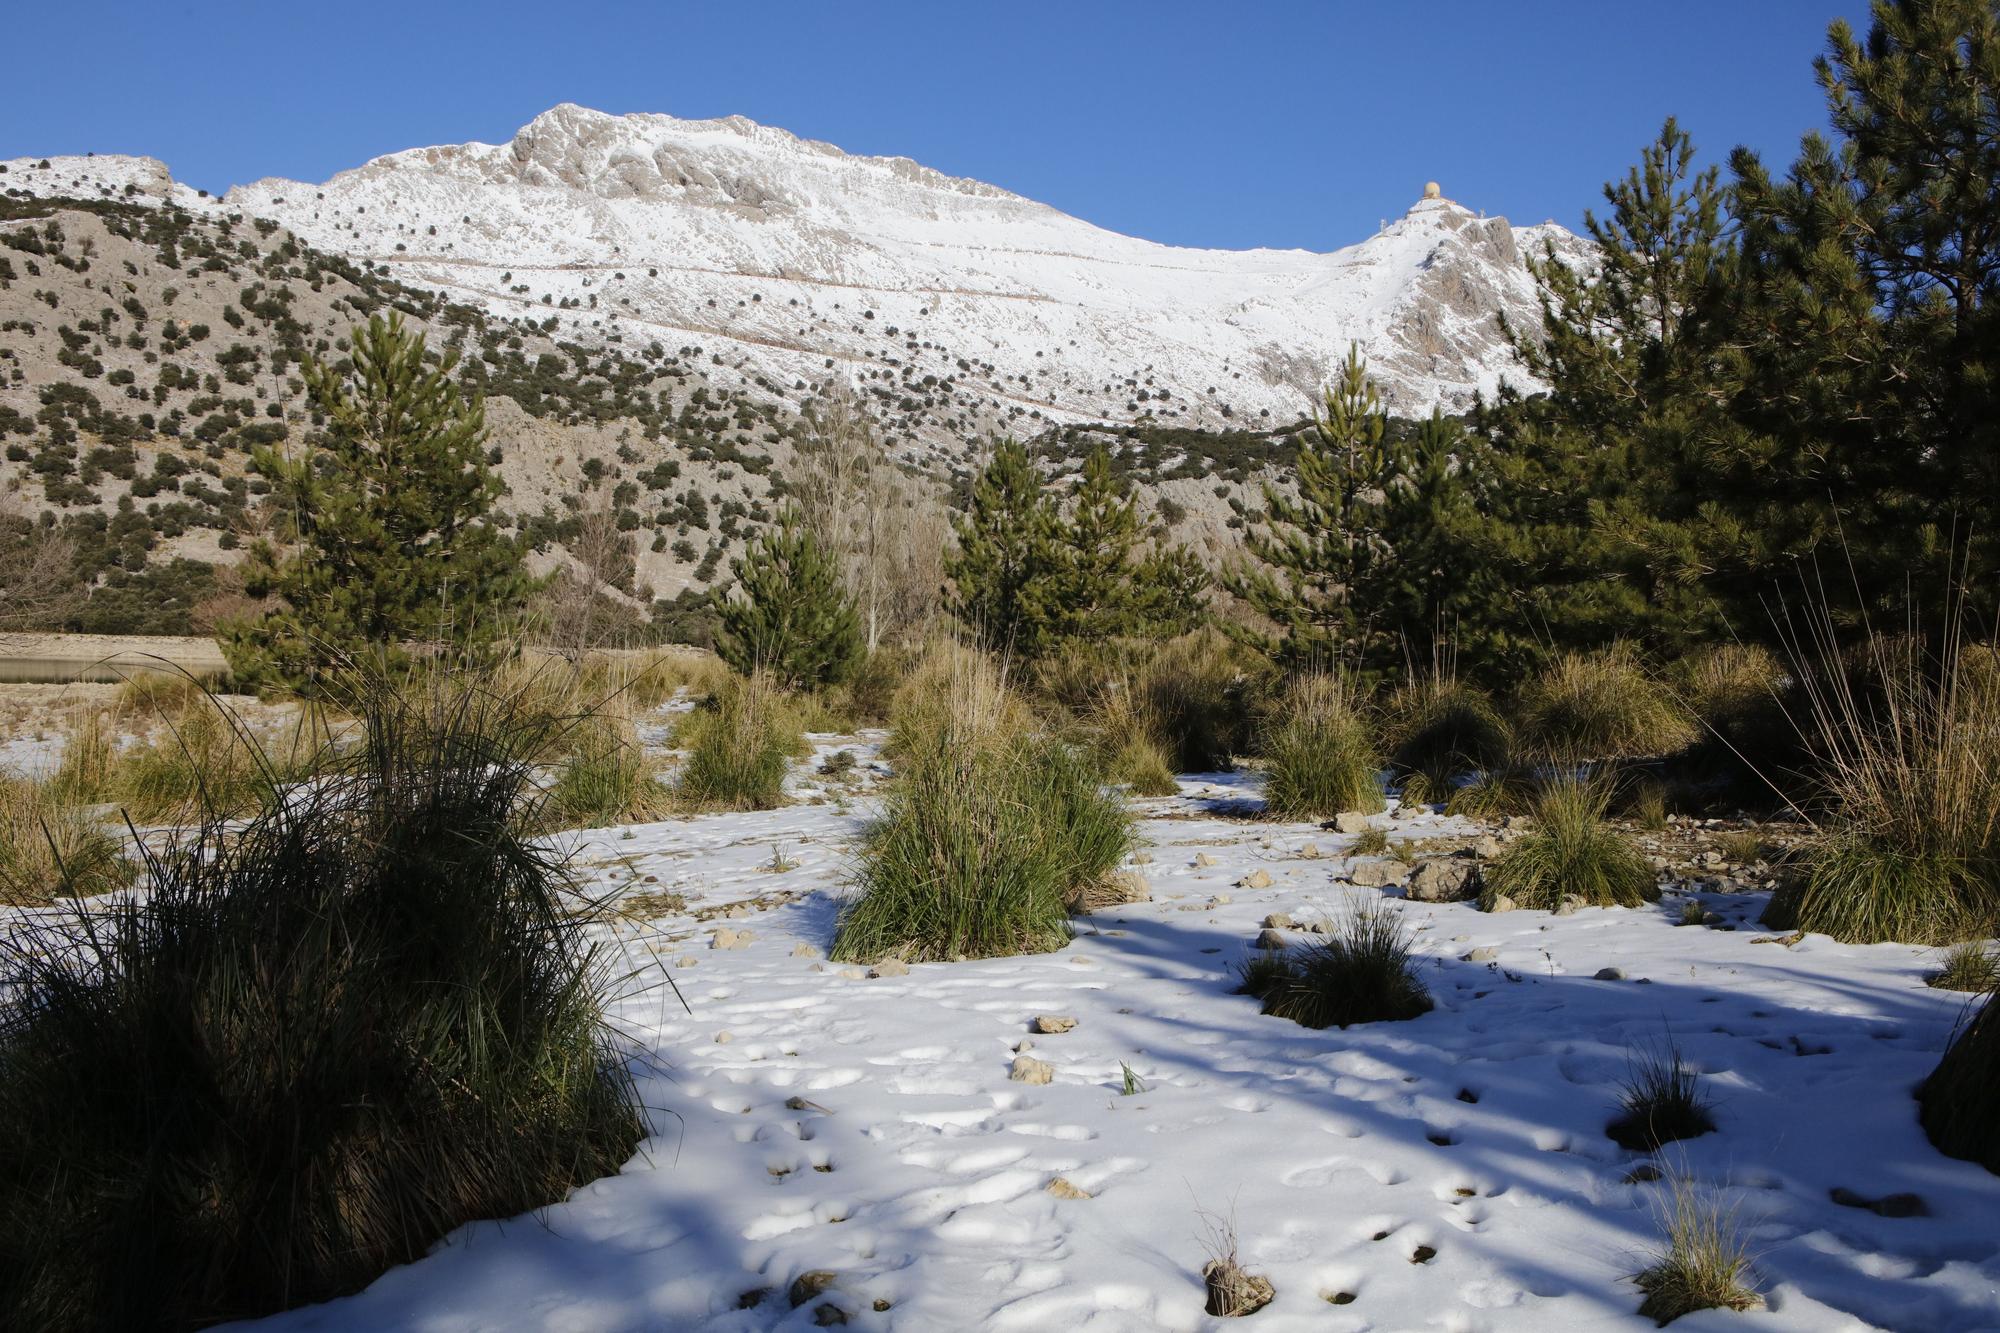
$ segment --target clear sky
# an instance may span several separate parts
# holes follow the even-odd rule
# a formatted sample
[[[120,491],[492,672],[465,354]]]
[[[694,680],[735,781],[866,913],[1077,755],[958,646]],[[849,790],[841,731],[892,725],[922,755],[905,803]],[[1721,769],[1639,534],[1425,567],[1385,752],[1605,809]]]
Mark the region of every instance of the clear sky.
[[[165,159],[180,180],[212,190],[271,174],[315,181],[381,153],[428,144],[502,140],[556,102],[693,117],[739,114],[859,153],[906,155],[940,170],[990,181],[1115,230],[1177,244],[1331,249],[1363,238],[1437,178],[1450,198],[1521,223],[1552,217],[1573,226],[1671,113],[1680,116],[1706,157],[1742,143],[1789,164],[1801,132],[1824,124],[1824,103],[1809,66],[1834,16],[1865,24],[1864,0],[1119,0],[899,1],[485,0],[481,3],[261,0],[21,0],[0,22],[0,158],[86,151],[140,153]]]

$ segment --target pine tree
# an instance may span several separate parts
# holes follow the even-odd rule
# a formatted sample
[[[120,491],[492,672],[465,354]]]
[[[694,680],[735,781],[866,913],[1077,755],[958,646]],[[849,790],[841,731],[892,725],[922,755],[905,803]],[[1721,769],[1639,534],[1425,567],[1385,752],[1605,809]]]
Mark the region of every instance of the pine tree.
[[[1167,637],[1190,630],[1201,618],[1209,577],[1196,558],[1183,547],[1166,545],[1158,525],[1142,516],[1134,488],[1115,479],[1108,454],[1101,447],[1086,457],[1082,477],[1064,512],[1059,510],[1047,527],[1043,576],[1030,581],[1025,590],[1030,643],[1040,649],[1059,643],[1095,644],[1134,634]]]
[[[1733,410],[1747,371],[1747,321],[1739,295],[1738,258],[1715,169],[1696,170],[1690,137],[1671,118],[1626,177],[1605,187],[1609,216],[1585,215],[1595,250],[1589,270],[1572,270],[1549,248],[1528,263],[1542,290],[1542,316],[1537,331],[1508,330],[1523,367],[1550,390],[1529,399],[1508,386],[1474,413],[1495,481],[1496,504],[1467,557],[1524,593],[1490,635],[1522,657],[1534,642],[1579,648],[1634,636],[1675,650],[1718,633],[1756,604],[1770,577],[1816,538],[1809,513],[1784,492],[1774,440],[1742,422]]]
[[[1764,331],[1746,409],[1756,424],[1784,442],[1791,471],[1807,478],[1820,506],[1839,512],[1842,575],[1851,571],[1864,605],[1899,603],[1913,588],[1945,586],[1954,551],[1991,570],[2000,551],[2000,207],[2000,10],[1989,0],[1903,0],[1875,4],[1865,42],[1840,20],[1829,27],[1829,50],[1814,66],[1827,98],[1834,138],[1809,134],[1787,178],[1775,181],[1753,152],[1739,149],[1732,160],[1746,256],[1744,285]],[[1975,612],[1995,610],[1991,581],[1981,581]]]
[[[719,605],[720,625],[716,647],[718,654],[738,673],[767,672],[784,688],[811,688],[848,680],[866,653],[861,621],[836,564],[805,525],[797,508],[787,507],[774,527],[765,529],[731,565],[737,584]]]
[[[958,548],[946,562],[945,571],[952,587],[950,610],[969,627],[988,650],[1032,655],[1037,649],[1034,601],[1036,588],[1049,575],[1049,541],[1056,513],[1024,448],[1009,439],[999,443],[975,483],[967,512],[953,523]]]
[[[225,650],[239,679],[309,690],[332,673],[368,658],[394,666],[417,644],[479,655],[494,651],[531,587],[518,547],[485,521],[502,485],[486,466],[483,404],[463,397],[452,377],[455,353],[431,363],[423,337],[393,315],[352,330],[350,359],[334,366],[309,356],[301,367],[313,408],[326,421],[323,435],[298,459],[262,449],[253,466],[273,484],[272,511],[287,539],[282,548],[263,541],[252,548],[246,574],[247,590],[280,598],[284,609],[225,631]]]
[[[1381,527],[1386,490],[1397,472],[1396,452],[1388,439],[1388,418],[1356,344],[1334,381],[1328,384],[1312,426],[1299,435],[1293,480],[1297,498],[1274,486],[1265,486],[1263,513],[1252,517],[1245,544],[1254,564],[1242,564],[1227,573],[1223,585],[1278,628],[1277,635],[1240,629],[1241,636],[1290,666],[1387,662],[1391,635],[1378,620],[1375,585],[1391,553]]]

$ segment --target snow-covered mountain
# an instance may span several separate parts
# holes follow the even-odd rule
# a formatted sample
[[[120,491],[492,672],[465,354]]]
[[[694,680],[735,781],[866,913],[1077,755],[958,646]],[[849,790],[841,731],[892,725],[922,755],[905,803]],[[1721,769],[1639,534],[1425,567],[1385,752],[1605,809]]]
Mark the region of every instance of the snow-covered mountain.
[[[213,199],[180,186],[152,159],[101,157],[10,161],[0,187],[38,194],[104,194],[273,219],[316,246],[384,266],[395,277],[507,315],[557,319],[562,336],[701,349],[703,359],[793,397],[835,373],[860,383],[915,434],[959,431],[996,419],[1132,421],[1147,416],[1174,425],[1245,425],[1296,418],[1327,371],[1357,339],[1398,411],[1460,407],[1513,371],[1498,316],[1532,324],[1537,306],[1521,253],[1548,240],[1580,259],[1584,242],[1553,223],[1519,229],[1440,197],[1425,197],[1371,238],[1325,255],[1293,250],[1222,251],[1172,247],[1116,234],[988,184],[946,176],[903,158],[860,157],[737,117],[693,122],[660,115],[613,116],[565,104],[536,117],[507,143],[421,148],[384,156],[318,185],[267,178]]]

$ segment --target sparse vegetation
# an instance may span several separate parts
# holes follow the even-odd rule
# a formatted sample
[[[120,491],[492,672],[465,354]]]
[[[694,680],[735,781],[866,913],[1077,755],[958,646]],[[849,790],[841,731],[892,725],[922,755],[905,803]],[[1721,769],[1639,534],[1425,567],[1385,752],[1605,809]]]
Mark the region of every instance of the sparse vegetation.
[[[74,804],[52,784],[0,776],[0,905],[37,905],[62,897],[86,897],[126,887],[136,871],[124,853],[122,836]]]
[[[1945,951],[1940,969],[1928,979],[1928,984],[1934,988],[1983,994],[2000,988],[2000,950],[1986,940],[1966,940],[1955,944]]]

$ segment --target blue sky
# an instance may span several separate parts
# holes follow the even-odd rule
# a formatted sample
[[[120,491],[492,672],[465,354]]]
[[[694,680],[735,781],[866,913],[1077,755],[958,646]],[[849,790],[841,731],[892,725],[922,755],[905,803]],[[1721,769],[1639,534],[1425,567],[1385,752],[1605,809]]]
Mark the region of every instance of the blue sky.
[[[500,140],[555,102],[695,117],[738,113],[858,152],[905,155],[942,170],[987,180],[1117,230],[1177,244],[1332,248],[1363,238],[1436,179],[1460,203],[1521,221],[1577,221],[1672,112],[1716,160],[1740,142],[1788,164],[1801,133],[1824,124],[1824,103],[1809,66],[1833,17],[1866,20],[1862,0],[1514,0],[1241,0],[1072,3],[711,2],[578,0],[300,4],[275,0],[66,0],[16,6],[1,28],[12,51],[0,89],[0,157],[91,151],[143,153],[165,159],[181,180],[212,190],[270,174],[316,180],[385,152],[427,144]]]

